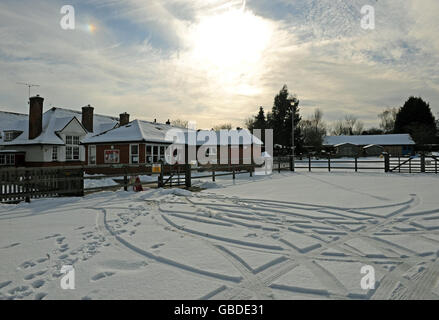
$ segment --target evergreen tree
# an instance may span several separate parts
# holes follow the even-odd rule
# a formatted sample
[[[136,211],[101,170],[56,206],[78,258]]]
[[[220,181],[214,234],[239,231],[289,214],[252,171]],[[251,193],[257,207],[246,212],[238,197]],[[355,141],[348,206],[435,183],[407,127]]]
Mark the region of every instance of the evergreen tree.
[[[273,129],[274,144],[277,144],[288,147],[292,146],[292,120],[294,115],[295,133],[295,145],[297,152],[303,152],[303,139],[299,125],[301,118],[299,114],[299,100],[290,94],[286,85],[284,85],[274,100],[274,104],[271,113],[267,116],[268,120],[268,126]]]
[[[419,97],[414,97],[412,96],[406,101],[404,105],[399,111],[396,116],[394,133],[409,133],[417,144],[422,144],[435,143],[436,127],[435,119],[431,111],[429,104]]]
[[[261,106],[253,124],[253,128],[255,129],[259,129],[263,130],[266,129],[267,124],[266,121],[265,113],[263,107]]]

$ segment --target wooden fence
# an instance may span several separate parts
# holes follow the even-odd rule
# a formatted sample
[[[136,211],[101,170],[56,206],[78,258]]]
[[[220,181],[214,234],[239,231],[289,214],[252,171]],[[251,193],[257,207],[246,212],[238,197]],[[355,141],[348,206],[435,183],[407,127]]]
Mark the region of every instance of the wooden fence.
[[[193,168],[188,165],[176,165],[172,166],[160,164],[161,168],[160,173],[153,173],[152,165],[146,166],[133,165],[119,166],[94,166],[45,168],[0,168],[0,202],[7,203],[25,201],[29,203],[30,199],[61,196],[82,196],[86,193],[108,190],[116,190],[123,187],[126,192],[137,183],[132,177],[141,176],[151,176],[150,181],[141,183],[145,187],[176,187],[183,186],[191,189],[193,179],[200,179],[212,176],[213,181],[219,176],[231,176],[234,180],[238,174],[249,173],[252,177],[255,166],[232,165],[228,166],[214,166],[198,168]],[[88,188],[84,188],[84,180],[101,180],[104,179],[111,179],[118,183],[114,185],[102,186]],[[199,174],[193,175],[193,171],[198,171]],[[96,171],[101,173],[95,175]],[[108,173],[104,173],[106,168]]]
[[[420,154],[422,155],[407,157],[395,157],[389,158],[389,172],[408,173],[433,173],[438,174],[439,165],[439,161],[438,157],[434,156],[427,156]]]
[[[136,183],[131,177],[146,175],[153,177],[147,182],[142,182],[142,186],[157,187],[176,187],[183,186],[187,188],[192,188],[192,180],[210,178],[214,181],[221,176],[231,176],[235,180],[237,175],[246,174],[253,176],[256,165],[219,165],[197,168],[193,168],[189,165],[161,165],[160,173],[153,173],[151,165],[99,166],[40,168],[0,168],[0,202],[10,202],[29,201],[34,198],[65,196],[82,196],[86,193],[107,190],[116,190],[122,187],[127,191]],[[357,172],[372,171],[402,173],[438,173],[439,160],[436,156],[391,157],[387,154],[383,154],[383,158],[373,160],[361,158],[345,159],[323,158],[314,158],[310,155],[306,157],[279,157],[273,158],[273,172],[305,170],[309,171],[328,170],[326,171],[347,170]],[[111,178],[119,184],[108,186],[101,186],[84,189],[84,180],[100,180]],[[98,175],[90,175],[98,172]]]
[[[0,171],[0,202],[5,202],[30,201],[31,198],[38,198],[58,196],[81,196],[84,194],[83,171],[81,168],[71,168],[67,169],[53,168],[2,168]]]
[[[290,156],[284,157],[275,157],[273,160],[273,171],[280,172],[284,170],[291,171],[296,171],[305,170],[309,172],[320,170],[324,170],[329,172],[339,170],[351,170],[356,172],[363,171],[379,171],[383,172],[385,169],[385,158],[381,159],[354,158],[352,159],[342,159],[329,157],[323,158],[317,158],[309,155],[304,157],[294,157]]]

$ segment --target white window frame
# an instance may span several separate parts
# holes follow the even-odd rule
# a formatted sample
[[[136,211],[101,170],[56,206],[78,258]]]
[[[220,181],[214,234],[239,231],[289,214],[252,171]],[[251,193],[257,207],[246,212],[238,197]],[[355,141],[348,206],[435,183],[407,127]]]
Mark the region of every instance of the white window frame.
[[[96,155],[97,155],[96,150],[96,145],[89,145],[88,153],[88,157],[89,165],[95,165],[97,164],[97,160]],[[94,159],[94,161],[91,160]]]
[[[4,141],[7,142],[14,140],[14,133],[16,132],[12,131],[7,131],[6,130],[5,135]]]
[[[166,149],[167,149],[169,145],[161,144],[153,144],[149,143],[151,144],[145,144],[145,163],[148,164],[158,163],[161,160],[166,161]],[[148,155],[148,147],[151,147],[151,151],[150,155]],[[148,161],[148,157],[152,157],[151,161]],[[163,150],[163,154],[162,155],[161,150]],[[155,151],[156,148],[156,153]]]
[[[140,164],[140,145],[138,144],[130,144],[129,148],[130,164]],[[132,147],[135,147],[133,146],[137,146],[137,154],[133,154],[132,151]],[[137,162],[133,161],[133,157],[136,156],[137,156]]]
[[[52,161],[58,161],[58,146],[53,146],[52,149]]]
[[[80,161],[80,150],[79,143],[80,141],[79,136],[66,135],[66,161]],[[74,157],[77,152],[77,158]]]
[[[15,154],[0,154],[0,166],[15,165]]]

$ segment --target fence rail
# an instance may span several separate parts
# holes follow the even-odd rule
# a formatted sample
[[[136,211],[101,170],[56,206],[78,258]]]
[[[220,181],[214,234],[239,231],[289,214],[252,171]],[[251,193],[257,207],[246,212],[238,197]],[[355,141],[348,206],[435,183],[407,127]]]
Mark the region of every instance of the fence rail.
[[[0,168],[0,202],[10,202],[29,201],[36,198],[64,196],[82,196],[86,193],[108,190],[116,190],[122,187],[126,191],[137,183],[129,177],[145,175],[153,177],[149,182],[142,182],[143,186],[160,187],[175,187],[184,186],[188,188],[192,188],[192,180],[210,178],[215,182],[217,177],[230,176],[235,180],[237,175],[246,174],[252,176],[258,166],[252,165],[217,165],[194,168],[189,165],[162,165],[160,173],[153,173],[152,165],[100,166],[81,166],[46,168]],[[410,157],[391,157],[384,153],[382,159],[372,160],[366,160],[362,158],[344,159],[330,158],[314,158],[310,155],[306,157],[277,157],[273,158],[272,172],[305,170],[309,171],[324,170],[330,171],[343,170],[351,170],[355,172],[377,170],[381,172],[398,173],[439,173],[439,157],[422,155]],[[119,183],[114,185],[84,188],[84,180],[99,180],[101,179],[111,179]],[[193,171],[199,172],[194,176]]]
[[[273,171],[290,170],[288,171],[305,170],[311,172],[315,170],[326,170],[329,172],[337,170],[352,170],[356,172],[367,170],[377,170],[384,171],[385,167],[385,159],[373,160],[364,160],[361,158],[345,159],[333,158],[329,157],[325,158],[315,158],[310,155],[306,157],[294,157],[294,162],[292,156],[286,157],[275,157],[273,160]]]
[[[129,165],[125,166],[93,166],[46,168],[0,168],[0,203],[5,203],[25,201],[29,202],[32,199],[47,197],[66,196],[82,196],[86,193],[109,190],[116,190],[123,187],[126,192],[137,183],[130,177],[141,176],[152,176],[151,181],[140,183],[144,186],[159,187],[175,187],[184,186],[188,188],[192,187],[192,180],[212,177],[213,181],[220,176],[233,176],[234,180],[238,174],[247,173],[253,175],[255,165],[245,166],[241,165],[217,166],[198,168],[193,168],[189,165],[161,165],[160,173],[152,172],[152,166],[138,166]],[[84,180],[101,180],[109,179],[120,182],[116,185],[100,186],[88,188],[84,188]],[[200,171],[201,175],[191,175],[195,171]],[[108,173],[103,173],[106,168]]]

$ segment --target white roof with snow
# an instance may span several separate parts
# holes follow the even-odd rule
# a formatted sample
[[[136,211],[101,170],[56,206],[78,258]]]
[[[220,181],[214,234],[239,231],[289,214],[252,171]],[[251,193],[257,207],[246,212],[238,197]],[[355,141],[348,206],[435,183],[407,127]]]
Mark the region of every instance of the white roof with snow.
[[[250,145],[254,144],[259,145],[263,145],[262,141],[255,136],[251,134],[249,130],[242,129],[240,130],[226,130],[214,131],[202,130],[197,132],[196,139],[197,137],[196,145],[200,146],[203,145],[220,145],[224,146],[231,145]],[[185,135],[186,136],[185,141],[190,145],[194,145],[194,136],[191,138],[190,133],[186,132]]]
[[[208,145],[215,145],[242,144],[246,145],[255,144],[263,144],[260,140],[252,135],[248,130],[230,130],[231,134],[227,135],[218,131],[213,131],[203,130],[199,131],[177,128],[170,125],[162,124],[139,120],[135,120],[127,125],[110,130],[101,134],[87,137],[83,142],[88,144],[97,143],[137,142],[166,143],[176,143],[194,145],[202,145],[206,143]],[[233,136],[237,137],[234,140]],[[235,141],[239,141],[237,144]]]
[[[56,108],[54,107],[43,113],[42,133],[36,139],[28,140],[29,116],[25,114],[19,114],[0,111],[0,131],[1,133],[0,144],[5,146],[16,145],[44,144],[55,145],[63,145],[64,143],[57,134],[57,132],[62,130],[67,124],[75,118],[81,123],[81,112],[62,108]],[[118,123],[118,118],[117,118],[95,114],[93,119],[94,125],[94,133],[90,133],[87,135],[92,135],[98,133],[114,128]],[[8,142],[4,142],[4,131],[20,131],[22,132],[18,137],[13,140]]]
[[[140,141],[158,143],[172,143],[172,141],[165,139],[166,132],[174,127],[164,124],[139,120],[135,120],[126,125],[115,128],[97,135],[89,136],[82,143],[105,143],[128,142],[142,142]]]
[[[409,134],[389,134],[387,135],[379,135],[341,136],[328,136],[324,138],[324,145],[329,146],[333,146],[348,143],[361,146],[376,145],[382,146],[391,145],[416,145]]]

